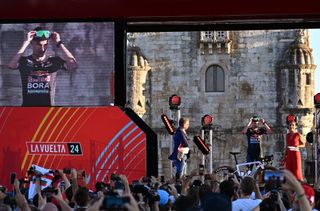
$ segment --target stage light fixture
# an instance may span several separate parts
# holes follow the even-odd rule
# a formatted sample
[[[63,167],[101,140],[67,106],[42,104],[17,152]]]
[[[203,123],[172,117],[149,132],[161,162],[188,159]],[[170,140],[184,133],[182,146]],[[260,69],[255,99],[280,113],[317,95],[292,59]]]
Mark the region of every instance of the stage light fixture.
[[[180,96],[179,96],[175,94],[170,97],[169,98],[169,105],[171,110],[178,110],[180,105],[181,105],[181,100]]]
[[[209,148],[203,139],[199,136],[194,136],[193,141],[201,152],[205,155],[209,154],[210,149]]]
[[[213,119],[214,118],[210,115],[207,114],[203,116],[201,120],[201,125],[204,127],[211,127],[212,125]]]
[[[167,115],[163,114],[161,116],[162,121],[164,124],[167,131],[170,135],[173,135],[175,131],[174,125],[174,121],[168,118]]]

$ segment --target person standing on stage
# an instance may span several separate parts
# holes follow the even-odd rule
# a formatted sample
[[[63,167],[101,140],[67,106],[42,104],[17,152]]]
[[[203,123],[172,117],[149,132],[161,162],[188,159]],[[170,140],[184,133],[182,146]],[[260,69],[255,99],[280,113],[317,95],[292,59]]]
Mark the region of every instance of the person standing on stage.
[[[189,144],[188,144],[190,140],[187,135],[186,131],[189,127],[189,119],[187,118],[182,117],[179,121],[179,127],[175,132],[173,136],[174,144],[173,152],[172,153],[168,158],[173,161],[173,163],[176,169],[176,179],[178,179],[182,176],[185,171],[186,165],[186,161],[189,157],[190,155],[189,148]]]
[[[284,149],[284,151],[285,169],[291,171],[296,178],[301,181],[305,181],[304,180],[302,172],[301,156],[299,148],[304,147],[306,142],[305,138],[297,131],[297,118],[291,114],[286,118],[292,120],[288,121],[287,120],[289,132],[286,135],[286,146]],[[289,116],[293,116],[293,118],[289,118]]]
[[[251,162],[258,161],[260,157],[261,148],[260,143],[263,135],[271,133],[272,131],[271,129],[265,120],[256,115],[249,119],[248,123],[242,131],[242,133],[247,135],[248,148],[247,149],[247,162]],[[259,127],[259,124],[261,124],[265,127]]]

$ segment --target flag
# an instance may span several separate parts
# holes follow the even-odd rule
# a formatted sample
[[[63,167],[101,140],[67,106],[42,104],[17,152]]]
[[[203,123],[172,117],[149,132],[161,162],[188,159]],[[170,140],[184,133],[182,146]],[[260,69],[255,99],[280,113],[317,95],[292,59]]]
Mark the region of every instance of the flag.
[[[36,179],[36,175],[41,175],[40,182],[40,184],[41,190],[45,189],[45,188],[50,186],[54,177],[54,175],[52,171],[36,165],[32,165],[33,169],[34,169],[35,175],[31,177],[30,183],[28,197],[28,199],[33,199],[37,192],[36,189],[36,182],[35,184]]]

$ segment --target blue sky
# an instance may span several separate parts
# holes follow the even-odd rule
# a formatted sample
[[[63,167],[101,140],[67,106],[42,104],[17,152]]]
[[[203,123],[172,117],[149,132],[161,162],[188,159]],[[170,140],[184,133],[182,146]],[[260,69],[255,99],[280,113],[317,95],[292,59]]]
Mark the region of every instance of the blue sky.
[[[320,38],[320,29],[309,29],[310,41],[310,46],[313,50],[313,54],[314,62],[317,66],[315,73],[315,94],[319,93],[320,91]]]

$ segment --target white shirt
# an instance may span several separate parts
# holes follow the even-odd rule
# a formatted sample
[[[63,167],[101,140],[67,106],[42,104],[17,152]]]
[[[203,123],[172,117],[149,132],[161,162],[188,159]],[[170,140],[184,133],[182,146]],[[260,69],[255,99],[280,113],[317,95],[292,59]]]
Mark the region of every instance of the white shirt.
[[[250,211],[257,207],[261,202],[263,200],[259,199],[255,199],[255,200],[248,198],[241,198],[232,202],[232,211]]]

